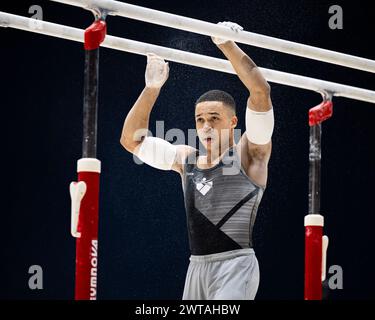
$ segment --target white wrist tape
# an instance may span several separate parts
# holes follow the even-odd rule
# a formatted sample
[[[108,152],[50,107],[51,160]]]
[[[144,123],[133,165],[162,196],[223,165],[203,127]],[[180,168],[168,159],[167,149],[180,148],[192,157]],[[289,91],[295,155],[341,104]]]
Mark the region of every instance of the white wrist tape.
[[[176,158],[177,150],[176,146],[160,138],[154,137],[145,137],[136,153],[136,156],[145,163],[155,168],[163,170],[171,170]]]
[[[252,110],[248,107],[246,109],[246,134],[249,141],[255,144],[264,145],[270,142],[272,135],[274,127],[274,115],[273,108],[266,112],[259,112]]]

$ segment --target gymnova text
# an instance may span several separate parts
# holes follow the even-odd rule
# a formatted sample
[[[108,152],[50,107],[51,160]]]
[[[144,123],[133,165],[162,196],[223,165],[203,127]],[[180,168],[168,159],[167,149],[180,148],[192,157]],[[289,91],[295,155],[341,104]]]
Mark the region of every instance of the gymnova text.
[[[135,314],[138,315],[158,315],[164,317],[164,318],[168,316],[168,313],[172,314],[185,315],[226,315],[239,314],[240,309],[240,305],[220,304],[215,305],[193,304],[181,304],[177,307],[161,306],[147,306],[144,304],[141,306],[136,307]]]

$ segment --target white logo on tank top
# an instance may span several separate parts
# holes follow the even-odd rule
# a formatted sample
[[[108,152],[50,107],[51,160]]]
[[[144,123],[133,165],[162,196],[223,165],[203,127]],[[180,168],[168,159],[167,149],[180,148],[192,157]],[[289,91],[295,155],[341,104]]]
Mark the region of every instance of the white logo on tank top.
[[[202,195],[206,195],[208,192],[213,186],[213,181],[206,181],[206,178],[203,178],[200,182],[196,183],[196,188]]]

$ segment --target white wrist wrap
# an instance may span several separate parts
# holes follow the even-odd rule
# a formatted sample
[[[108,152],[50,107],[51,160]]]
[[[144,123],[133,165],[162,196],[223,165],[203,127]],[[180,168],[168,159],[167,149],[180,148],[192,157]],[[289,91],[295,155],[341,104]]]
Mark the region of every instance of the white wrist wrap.
[[[266,112],[259,112],[252,110],[248,107],[246,109],[246,134],[249,141],[255,144],[264,145],[270,142],[272,135],[274,127],[274,115],[273,108]]]
[[[137,157],[145,163],[155,168],[163,170],[171,170],[172,167],[175,161],[177,150],[175,146],[168,142],[160,138],[154,137],[145,137],[140,146],[136,154]]]

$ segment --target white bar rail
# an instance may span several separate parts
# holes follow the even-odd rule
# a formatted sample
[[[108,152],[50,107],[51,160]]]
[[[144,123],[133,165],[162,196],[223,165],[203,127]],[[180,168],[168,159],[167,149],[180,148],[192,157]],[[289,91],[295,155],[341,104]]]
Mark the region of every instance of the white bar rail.
[[[223,26],[203,21],[143,7],[112,0],[52,0],[52,1],[84,8],[90,10],[104,10],[110,15],[120,16],[173,28],[210,36],[214,36],[229,39],[241,43],[281,52],[302,57],[365,71],[375,73],[375,61],[355,56],[324,49],[289,41],[245,31],[237,33]]]
[[[203,68],[234,74],[236,74],[229,61],[198,54],[163,47],[150,44],[107,35],[101,46],[122,51],[143,55],[152,52],[167,60]],[[348,98],[373,103],[375,103],[375,91],[368,90],[341,84],[283,72],[262,68],[260,69],[268,81],[285,85],[314,91],[322,93],[328,92],[335,96]],[[79,42],[83,42],[84,36],[84,30],[71,27],[33,19],[2,12],[0,12],[0,26],[13,28]]]

